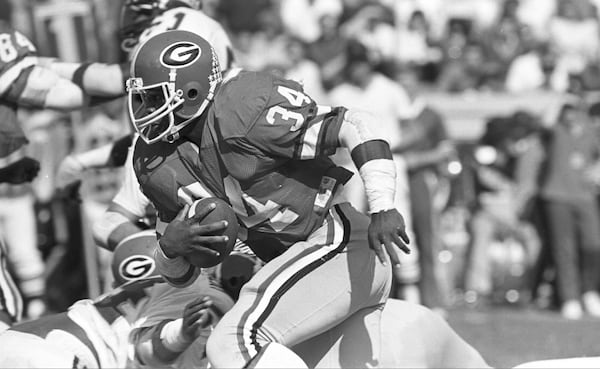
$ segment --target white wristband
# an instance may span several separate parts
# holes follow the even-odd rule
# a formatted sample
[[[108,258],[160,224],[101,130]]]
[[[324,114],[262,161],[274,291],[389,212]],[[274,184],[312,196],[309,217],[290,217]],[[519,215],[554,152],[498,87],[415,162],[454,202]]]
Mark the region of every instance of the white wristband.
[[[159,244],[157,243],[154,253],[154,257],[156,264],[157,269],[160,274],[170,279],[178,279],[184,276],[189,270],[191,265],[184,257],[180,256],[173,258],[169,258],[163,251]]]
[[[359,170],[360,175],[364,183],[365,190],[369,207],[370,214],[395,208],[394,201],[396,189],[396,167],[394,161],[389,159],[377,159],[365,162]]]
[[[182,334],[182,327],[183,319],[179,318],[168,323],[164,326],[160,333],[160,337],[163,344],[169,351],[174,352],[183,352],[190,345],[191,341],[188,341]]]

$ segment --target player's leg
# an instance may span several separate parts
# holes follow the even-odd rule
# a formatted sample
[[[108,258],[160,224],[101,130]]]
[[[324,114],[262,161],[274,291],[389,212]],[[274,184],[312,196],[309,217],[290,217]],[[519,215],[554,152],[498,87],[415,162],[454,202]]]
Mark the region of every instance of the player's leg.
[[[26,301],[26,315],[30,318],[38,318],[45,310],[43,299],[45,288],[44,270],[45,266],[40,252],[37,247],[37,240],[36,217],[34,210],[33,196],[29,194],[24,194],[10,199],[5,203],[11,210],[11,215],[6,218],[5,239],[6,245],[9,251],[9,259],[13,268],[15,278]]]
[[[293,348],[310,367],[321,368],[366,367],[365,358],[370,358],[371,352],[379,352],[379,367],[388,368],[408,367],[413,368],[485,368],[489,367],[479,353],[459,336],[440,316],[424,306],[390,298],[384,308],[381,317],[366,309],[361,310],[334,328],[316,337],[309,339]],[[370,362],[369,367],[377,366],[375,362]]]
[[[293,347],[294,350],[310,368],[339,368],[392,367],[382,363],[385,353],[381,352],[383,338],[380,325],[382,316],[383,305],[375,308],[366,308],[360,310],[336,326],[317,336],[309,339]]]
[[[0,233],[0,333],[14,323],[20,320],[22,315],[23,304],[21,295],[11,276],[8,272],[8,269],[5,246],[2,239],[2,235]]]
[[[368,246],[366,239],[368,219],[345,203],[332,209],[323,227],[317,231],[305,242],[297,243],[282,255],[268,263],[245,285],[236,304],[223,318],[212,333],[207,345],[207,355],[214,367],[241,367],[262,351],[262,347],[271,341],[289,347],[332,328],[356,312],[366,307],[378,307],[385,301],[389,292],[391,277],[391,268],[382,265]],[[285,361],[279,365],[287,365]]]

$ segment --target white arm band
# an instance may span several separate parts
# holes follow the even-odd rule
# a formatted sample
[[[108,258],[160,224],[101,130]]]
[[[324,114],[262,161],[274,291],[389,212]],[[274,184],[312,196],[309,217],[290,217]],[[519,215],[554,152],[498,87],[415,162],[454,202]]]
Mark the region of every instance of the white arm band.
[[[396,186],[396,168],[393,160],[387,159],[369,160],[363,164],[359,171],[361,177],[364,183],[365,190],[369,206],[369,213],[375,213],[395,208],[394,201]]]
[[[373,129],[377,123],[376,117],[369,113],[361,111],[348,110],[344,117],[344,121],[340,130],[339,137],[340,143],[350,151],[353,161],[356,166],[363,181],[369,206],[369,213],[373,213],[393,209],[396,189],[396,167],[393,161],[389,143],[384,139],[375,134]]]
[[[107,248],[109,244],[109,239],[112,233],[121,225],[131,221],[124,215],[118,212],[110,211],[106,211],[100,219],[93,224],[92,229],[92,234],[95,242],[103,247]]]
[[[164,326],[160,333],[160,337],[163,344],[169,351],[177,353],[182,352],[192,343],[183,336],[181,331],[182,327],[183,319],[179,318],[168,323]]]
[[[170,285],[181,288],[189,285],[194,282],[201,272],[201,268],[196,267],[191,264],[182,256],[178,256],[174,258],[170,258],[166,255],[165,255],[158,242],[154,252],[154,258],[156,263],[156,267],[158,271]]]

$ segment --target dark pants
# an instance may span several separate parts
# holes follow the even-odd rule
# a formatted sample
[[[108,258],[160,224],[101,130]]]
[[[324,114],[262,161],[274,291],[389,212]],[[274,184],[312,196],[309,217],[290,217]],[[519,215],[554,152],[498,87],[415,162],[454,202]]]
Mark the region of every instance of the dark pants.
[[[421,300],[424,305],[431,308],[443,306],[442,298],[437,273],[439,273],[438,253],[441,246],[440,241],[439,228],[436,224],[437,216],[434,212],[432,198],[432,191],[426,180],[426,171],[410,172],[409,176],[411,204],[411,210],[414,230],[416,238],[416,243],[419,250],[419,264],[421,272],[420,286]]]
[[[600,277],[600,217],[598,207],[594,201],[575,203],[562,202],[546,200],[543,205],[546,213],[550,244],[556,266],[557,292],[562,301],[579,298],[582,292],[596,290]]]

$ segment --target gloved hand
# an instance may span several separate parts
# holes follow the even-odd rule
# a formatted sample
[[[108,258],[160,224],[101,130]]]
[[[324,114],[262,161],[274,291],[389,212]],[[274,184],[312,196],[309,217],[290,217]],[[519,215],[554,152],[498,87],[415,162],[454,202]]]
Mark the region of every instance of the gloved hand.
[[[21,184],[27,182],[31,182],[37,175],[40,169],[40,165],[38,161],[29,157],[25,157],[8,166],[0,169],[0,183]]]
[[[200,329],[206,328],[211,322],[211,316],[209,309],[212,304],[210,297],[206,296],[195,299],[187,304],[183,312],[183,320],[181,330],[181,334],[185,340],[190,342],[197,338]]]
[[[371,214],[371,222],[368,229],[369,248],[373,249],[382,263],[387,264],[386,252],[394,266],[400,264],[398,256],[393,248],[398,247],[406,253],[410,253],[410,249],[406,246],[410,242],[406,232],[405,223],[403,218],[396,209],[391,209]]]
[[[225,220],[204,225],[200,225],[199,222],[214,209],[214,206],[203,209],[197,212],[193,217],[186,219],[187,214],[189,209],[189,205],[185,205],[174,220],[169,223],[159,241],[159,245],[166,256],[172,258],[179,256],[185,256],[193,253],[197,250],[201,250],[205,252],[213,253],[218,257],[218,252],[206,247],[206,245],[222,243],[227,243],[227,236],[220,235],[227,226]]]

